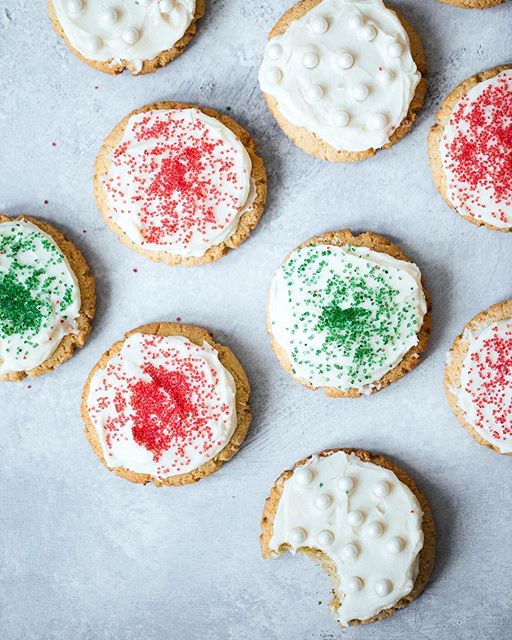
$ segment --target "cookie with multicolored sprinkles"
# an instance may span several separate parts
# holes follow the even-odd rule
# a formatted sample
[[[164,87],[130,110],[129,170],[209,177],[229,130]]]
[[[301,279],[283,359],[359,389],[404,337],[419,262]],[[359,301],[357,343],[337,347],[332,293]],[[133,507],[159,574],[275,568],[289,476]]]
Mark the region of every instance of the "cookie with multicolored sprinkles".
[[[237,452],[246,436],[251,420],[250,408],[248,404],[250,389],[247,377],[240,363],[229,348],[217,343],[205,329],[192,325],[162,322],[145,325],[128,332],[103,355],[88,377],[82,396],[82,413],[87,439],[101,462],[110,470],[131,482],[145,484],[152,482],[158,486],[178,486],[196,482],[216,471]]]
[[[476,442],[500,454],[512,455],[512,300],[505,300],[479,313],[466,324],[463,331],[455,340],[447,356],[445,372],[445,392],[451,408],[460,423]]]
[[[431,168],[436,188],[449,206],[454,209],[465,219],[478,226],[485,226],[492,230],[507,232],[512,229],[512,138],[510,134],[510,122],[512,118],[512,65],[502,65],[474,75],[460,84],[448,95],[436,116],[436,122],[429,133],[429,152]]]
[[[283,367],[300,383],[311,389],[322,388],[328,396],[357,397],[378,391],[400,378],[416,366],[427,344],[431,326],[430,301],[417,266],[408,259],[398,247],[380,235],[368,232],[355,235],[347,229],[313,237],[290,253],[275,274],[272,282],[267,315],[267,327],[274,351]]]
[[[39,219],[23,215],[16,218],[0,215],[0,381],[17,381],[29,376],[38,376],[54,369],[71,357],[76,349],[84,345],[89,334],[95,310],[95,282],[87,264],[77,247],[52,225]]]
[[[209,108],[174,102],[163,102],[145,106],[132,112],[117,125],[106,139],[96,160],[94,181],[96,202],[107,224],[129,248],[155,261],[163,261],[170,265],[198,265],[216,260],[241,244],[256,226],[263,212],[266,198],[266,174],[263,162],[256,152],[256,145],[248,133],[232,119]]]

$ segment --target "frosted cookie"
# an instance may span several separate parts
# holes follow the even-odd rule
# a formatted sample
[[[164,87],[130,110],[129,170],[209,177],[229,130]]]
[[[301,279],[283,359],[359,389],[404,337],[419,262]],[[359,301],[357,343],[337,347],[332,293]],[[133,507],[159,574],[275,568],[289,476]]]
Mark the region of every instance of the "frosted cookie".
[[[440,0],[441,2],[455,6],[461,8],[470,8],[483,9],[493,7],[501,4],[506,0]]]
[[[399,249],[382,236],[368,232],[354,236],[349,229],[314,237],[291,252],[273,277],[267,315],[267,329],[271,336],[272,346],[282,366],[300,383],[312,389],[322,388],[328,396],[357,397],[378,391],[404,375],[418,364],[421,352],[426,348],[431,326],[429,297],[424,288],[419,269]]]
[[[270,33],[259,73],[259,82],[268,106],[285,134],[300,148],[318,158],[338,162],[358,161],[374,155],[377,150],[390,147],[410,130],[424,101],[427,69],[421,40],[407,21],[379,0],[301,0],[281,17]]]
[[[196,23],[204,14],[206,0],[48,0],[49,15],[56,31],[64,40],[69,49],[84,62],[101,71],[111,74],[119,74],[126,68],[133,74],[149,73],[167,64],[181,54],[196,32]]]
[[[85,260],[77,248],[50,224],[28,216],[9,217],[0,214],[0,381],[17,381],[29,376],[38,376],[54,369],[71,357],[76,349],[84,345],[89,334],[95,310],[95,283]]]
[[[207,108],[172,102],[164,102],[146,106],[134,111],[119,123],[106,139],[96,160],[94,181],[96,202],[108,226],[132,249],[155,261],[163,261],[171,265],[198,265],[216,260],[241,244],[257,224],[263,212],[266,196],[266,174],[263,162],[256,152],[256,146],[248,133],[232,119]]]
[[[478,443],[501,454],[512,455],[512,301],[508,300],[495,305],[481,312],[466,324],[463,333],[456,338],[448,354],[445,372],[445,390],[450,406],[461,424]]]
[[[121,477],[136,483],[175,486],[196,482],[216,471],[237,452],[247,433],[251,419],[249,400],[249,383],[242,367],[230,349],[215,342],[206,330],[190,325],[171,323],[153,323],[131,330],[105,353],[89,375],[82,397],[82,415],[88,440],[96,454],[104,465]]]
[[[389,616],[415,599],[427,583],[434,563],[435,551],[435,529],[432,514],[426,498],[417,488],[413,480],[401,469],[382,456],[355,449],[334,449],[321,452],[297,463],[293,471],[285,471],[277,480],[266,502],[262,522],[261,547],[265,559],[279,556],[285,550],[302,553],[319,562],[333,580],[334,586],[330,608],[342,626],[372,623]]]
[[[500,66],[470,77],[453,90],[445,100],[436,117],[436,122],[429,133],[429,154],[434,181],[438,190],[449,206],[457,211],[462,217],[478,226],[484,225],[490,229],[509,232],[512,227],[512,139],[510,133],[510,124],[512,117],[512,66]]]

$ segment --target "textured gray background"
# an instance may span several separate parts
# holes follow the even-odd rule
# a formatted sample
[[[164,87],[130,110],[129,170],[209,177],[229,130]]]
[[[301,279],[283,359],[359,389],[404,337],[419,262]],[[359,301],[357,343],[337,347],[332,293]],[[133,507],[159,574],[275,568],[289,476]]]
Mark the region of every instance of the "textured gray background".
[[[2,383],[0,390],[0,635],[2,639],[125,640],[324,640],[338,638],[376,640],[511,638],[511,461],[476,445],[452,417],[442,391],[444,354],[464,323],[479,310],[512,295],[510,272],[510,236],[472,227],[445,206],[432,185],[427,162],[426,135],[442,96],[467,75],[510,60],[512,4],[484,12],[458,10],[430,0],[396,1],[418,29],[426,45],[430,74],[429,94],[418,127],[394,148],[355,166],[338,166],[315,160],[294,147],[279,131],[264,105],[257,84],[257,67],[268,31],[290,0],[211,0],[197,37],[181,59],[147,77],[108,77],[88,67],[71,55],[50,27],[43,1],[0,0],[0,209],[10,214],[25,213],[41,216],[61,227],[87,256],[98,283],[97,319],[87,347],[54,373],[23,383]],[[255,136],[269,171],[269,206],[257,230],[242,247],[214,265],[186,270],[154,264],[129,251],[106,229],[95,207],[91,185],[93,159],[102,139],[119,119],[141,104],[164,99],[195,101],[229,112]],[[104,470],[83,437],[79,408],[81,388],[93,363],[126,329],[155,320],[178,318],[207,327],[237,352],[252,382],[253,425],[244,448],[221,472],[195,486],[168,490],[131,485]],[[434,333],[424,362],[409,376],[373,397],[338,401],[301,388],[279,369],[264,331],[264,307],[271,275],[289,249],[315,233],[347,226],[384,233],[403,247],[422,269],[434,302]],[[341,633],[327,610],[330,581],[314,563],[288,555],[268,563],[259,557],[258,536],[262,504],[275,477],[297,459],[328,446],[359,446],[386,453],[412,473],[431,500],[438,528],[438,561],[429,587],[414,604],[387,621]]]

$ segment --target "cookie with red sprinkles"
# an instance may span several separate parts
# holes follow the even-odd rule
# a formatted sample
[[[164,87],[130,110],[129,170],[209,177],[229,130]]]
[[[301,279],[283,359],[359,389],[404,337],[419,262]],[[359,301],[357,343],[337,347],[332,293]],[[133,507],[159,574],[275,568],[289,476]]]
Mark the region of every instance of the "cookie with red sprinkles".
[[[447,356],[445,372],[445,392],[451,408],[460,423],[468,432],[476,442],[500,454],[512,455],[512,299],[494,305],[478,314],[467,323],[463,331],[455,340]]]
[[[29,376],[38,376],[51,371],[70,358],[76,350],[84,345],[88,337],[95,311],[95,281],[84,258],[76,246],[51,224],[39,219],[23,215],[16,217],[0,216],[0,381],[17,381]]]
[[[504,232],[511,231],[512,225],[512,65],[503,65],[474,75],[460,84],[448,95],[436,116],[436,122],[429,133],[429,153],[432,172],[437,189],[448,205],[473,224]]]
[[[263,160],[256,154],[256,146],[250,135],[234,120],[209,108],[174,102],[161,102],[136,109],[120,122],[106,138],[95,163],[94,187],[97,205],[107,224],[129,248],[155,261],[163,261],[170,265],[198,265],[217,260],[246,240],[261,218],[266,200],[266,174]]]
[[[128,332],[104,354],[89,375],[82,396],[82,413],[87,439],[101,462],[110,470],[131,482],[145,484],[152,482],[158,486],[178,486],[196,482],[216,471],[237,452],[246,436],[251,420],[250,408],[248,404],[250,389],[247,377],[240,363],[229,348],[215,342],[209,332],[202,328],[186,324],[161,322],[145,325]]]

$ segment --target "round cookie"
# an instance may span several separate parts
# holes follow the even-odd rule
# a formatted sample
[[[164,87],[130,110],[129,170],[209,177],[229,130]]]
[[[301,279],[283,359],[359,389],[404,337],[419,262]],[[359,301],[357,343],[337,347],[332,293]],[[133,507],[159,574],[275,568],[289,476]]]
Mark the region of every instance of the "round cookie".
[[[427,583],[433,567],[435,555],[435,528],[431,510],[427,500],[410,477],[399,467],[382,456],[355,449],[329,449],[298,462],[293,469],[282,473],[276,481],[266,502],[262,519],[261,550],[265,559],[278,556],[286,550],[301,553],[319,562],[334,582],[333,597],[329,606],[342,627],[375,622],[391,615],[397,610],[406,606],[418,596]]]
[[[283,367],[297,382],[313,390],[320,388],[330,397],[358,397],[376,392],[402,377],[416,366],[427,344],[431,329],[430,298],[423,284],[419,269],[399,248],[380,235],[368,232],[356,235],[347,229],[314,237],[302,244],[289,254],[273,278],[267,312],[267,328],[275,354]]]
[[[478,226],[484,225],[491,230],[506,232],[512,229],[512,174],[509,169],[512,162],[512,142],[510,138],[510,120],[512,116],[512,65],[503,65],[472,76],[456,87],[446,98],[436,116],[436,121],[429,133],[429,152],[431,168],[436,188],[449,206],[457,211],[462,217]]]
[[[107,137],[96,160],[94,182],[96,202],[107,224],[127,246],[150,259],[176,265],[192,266],[207,263],[218,259],[243,242],[259,222],[264,209],[266,197],[266,175],[264,163],[256,153],[256,145],[248,133],[232,119],[209,108],[174,102],[163,102],[145,106],[132,112],[117,125]]]
[[[248,404],[250,389],[247,377],[240,363],[230,349],[215,342],[207,330],[191,325],[164,322],[144,325],[126,333],[124,339],[114,344],[101,358],[89,375],[82,396],[82,415],[87,439],[101,462],[110,470],[131,482],[145,484],[152,482],[158,486],[178,486],[196,482],[216,471],[237,452],[246,436],[251,420],[250,408]]]
[[[452,5],[459,8],[476,9],[484,9],[494,7],[501,4],[506,0],[439,0],[443,3]]]
[[[76,349],[84,345],[88,337],[95,311],[95,281],[83,256],[73,243],[66,239],[63,234],[47,222],[24,215],[15,218],[0,214],[0,381],[18,381],[30,376],[38,376],[54,369],[71,357]]]
[[[463,332],[455,340],[448,354],[445,372],[445,392],[451,408],[460,423],[468,432],[476,442],[500,454],[512,455],[512,300],[508,300],[492,306],[478,314],[466,324]]]
[[[114,3],[107,3],[103,0],[48,0],[49,16],[56,31],[63,39],[68,48],[85,63],[105,73],[116,75],[127,69],[134,75],[149,73],[169,63],[181,54],[196,32],[197,21],[204,15],[206,0],[118,0]]]
[[[408,22],[380,0],[301,0],[280,18],[270,33],[259,75],[260,86],[268,106],[283,131],[298,147],[318,158],[336,162],[354,162],[373,156],[379,149],[388,148],[404,136],[412,128],[425,97],[427,68],[421,39]]]

